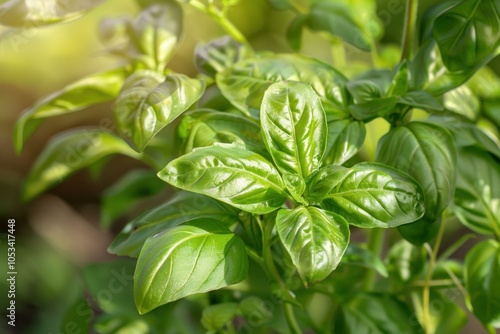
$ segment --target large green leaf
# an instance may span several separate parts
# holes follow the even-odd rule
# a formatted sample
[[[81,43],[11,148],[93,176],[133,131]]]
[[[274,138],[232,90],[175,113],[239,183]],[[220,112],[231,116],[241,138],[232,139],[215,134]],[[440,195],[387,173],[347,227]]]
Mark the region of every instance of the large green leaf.
[[[366,132],[366,128],[364,122],[360,121],[344,120],[336,120],[328,123],[328,138],[326,152],[325,152],[323,165],[341,165],[356,154],[364,143]]]
[[[238,220],[238,211],[232,207],[218,201],[207,196],[188,192],[179,192],[173,196],[170,200],[156,207],[145,212],[128,223],[117,236],[108,249],[108,252],[122,256],[138,257],[141,249],[146,239],[153,235],[184,223],[200,218],[215,219],[220,222],[230,225]]]
[[[178,128],[178,134],[182,141],[181,153],[189,153],[195,148],[209,146],[217,142],[224,143],[239,143],[244,144],[247,148],[263,154],[268,154],[263,143],[259,125],[255,122],[245,117],[238,115],[212,110],[201,110],[185,114]]]
[[[500,237],[500,165],[499,160],[495,160],[488,154],[472,147],[459,149],[458,170],[457,187],[454,199],[454,206],[453,210],[462,223],[478,233],[494,234]]]
[[[0,24],[20,28],[46,25],[74,20],[82,16],[89,10],[105,1],[103,0],[67,0],[63,1],[53,0],[10,0],[0,5]]]
[[[14,139],[17,152],[21,152],[24,143],[38,127],[42,123],[43,119],[73,112],[101,103],[113,100],[118,94],[122,85],[126,78],[127,72],[124,68],[118,68],[113,70],[92,75],[79,80],[59,91],[50,95],[39,101],[32,107],[25,111],[17,121],[14,132]]]
[[[134,276],[134,297],[137,308],[141,315],[159,306],[193,294],[207,292],[240,282],[246,278],[248,269],[248,259],[243,241],[226,228],[215,221],[206,220],[194,226],[179,226],[148,238],[140,254]]]
[[[448,8],[435,19],[433,26],[433,35],[440,49],[442,58],[445,65],[450,71],[455,71],[475,67],[477,63],[481,63],[484,59],[488,59],[490,56],[500,44],[500,3],[495,0],[461,0],[454,5]]]
[[[498,283],[500,280],[500,246],[498,242],[493,240],[487,240],[478,244],[466,254],[464,276],[470,304],[475,315],[484,325],[488,327],[490,333],[495,333],[495,330],[491,327],[500,328],[500,287]]]
[[[349,224],[365,228],[380,227],[387,228],[409,223],[418,219],[424,214],[424,196],[422,190],[415,181],[406,175],[394,169],[380,164],[360,163],[351,168],[347,168],[333,165],[322,168],[312,176],[308,183],[306,198],[315,203],[321,203],[325,208],[342,216],[347,220]]]
[[[135,170],[127,174],[105,191],[102,197],[101,210],[101,220],[100,224],[103,228],[108,229],[116,219],[125,214],[141,200],[156,194],[165,188],[165,184],[157,177],[155,172],[148,170]]]
[[[223,94],[235,107],[259,119],[259,112],[265,91],[271,84],[285,80],[291,80],[309,83],[320,97],[326,113],[336,118],[344,118],[348,116],[344,106],[347,101],[345,88],[346,78],[338,71],[329,65],[313,59],[295,55],[278,54],[274,55],[266,54],[240,62],[216,75],[217,84]]]
[[[221,145],[199,148],[171,162],[158,174],[161,179],[179,188],[206,195],[222,201],[242,210],[259,214],[271,212],[282,206],[286,198],[283,181],[275,167],[261,156],[238,146]]]
[[[294,174],[300,176],[304,179],[319,167],[325,151],[327,136],[327,126],[326,117],[319,98],[310,85],[292,81],[284,81],[272,85],[268,88],[263,98],[261,114],[260,113],[262,132],[264,142],[276,165],[283,174]]]
[[[323,280],[334,270],[340,262],[349,242],[349,229],[348,224],[344,218],[339,215],[314,207],[305,207],[301,206],[291,210],[285,209],[279,210],[276,220],[276,228],[281,241],[291,258],[293,263],[306,286]]]
[[[422,329],[418,322],[412,319],[412,313],[406,306],[395,298],[387,295],[382,295],[362,293],[357,293],[354,297],[342,303],[339,315],[335,322],[335,333],[352,334],[372,334],[405,333],[410,334],[417,333],[421,333]]]
[[[307,21],[308,25],[312,30],[319,31],[324,31],[330,33],[331,35],[339,37],[346,42],[364,51],[370,51],[371,49],[369,41],[362,28],[355,20],[349,7],[342,3],[327,1],[315,1],[311,6]]]
[[[418,182],[424,191],[425,195],[425,217],[431,219],[437,219],[446,208],[452,199],[455,189],[457,154],[453,138],[447,130],[437,125],[423,122],[412,122],[392,130],[379,141],[377,152],[377,160],[408,174]]]
[[[110,133],[96,129],[87,129],[85,130],[73,130],[57,136],[50,141],[35,162],[26,180],[23,196],[25,200],[31,199],[47,190],[67,177],[78,170],[88,166],[104,157],[117,153],[127,155],[137,159],[141,156],[134,151],[120,138]]]
[[[206,87],[201,80],[193,79],[181,74],[170,74],[166,78],[152,71],[142,70],[135,73],[127,79],[117,100],[114,111],[117,128],[127,137],[131,138],[136,148],[141,151],[146,147],[151,139],[162,129],[198,100]]]

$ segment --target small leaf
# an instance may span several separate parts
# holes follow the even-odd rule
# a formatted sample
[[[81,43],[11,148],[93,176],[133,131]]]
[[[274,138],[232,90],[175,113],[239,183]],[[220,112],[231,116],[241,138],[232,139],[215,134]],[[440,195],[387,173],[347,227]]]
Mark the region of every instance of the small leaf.
[[[426,262],[426,254],[424,248],[415,246],[407,241],[403,239],[394,244],[388,252],[387,260],[389,273],[391,280],[396,281],[395,284],[406,286],[408,282],[419,278]]]
[[[384,277],[388,277],[388,271],[386,266],[379,257],[375,256],[372,252],[366,249],[355,244],[351,243],[348,247],[342,259],[342,263],[347,265],[351,265],[362,266],[374,270],[382,276]]]
[[[209,196],[248,212],[260,214],[271,212],[282,206],[286,198],[284,191],[285,186],[278,172],[272,164],[256,153],[234,146],[220,146],[199,148],[170,162],[158,175],[163,180],[179,188],[195,192]]]
[[[347,98],[345,87],[346,78],[338,71],[329,65],[313,59],[296,55],[276,54],[278,55],[269,54],[245,60],[217,74],[216,81],[223,95],[236,107],[247,114],[258,119],[262,101],[265,91],[271,84],[286,80],[298,81],[310,84],[320,98],[326,113],[338,119],[348,117],[344,104]]]
[[[293,262],[306,286],[323,280],[334,270],[340,262],[349,242],[349,230],[347,222],[341,216],[313,207],[305,207],[301,206],[291,210],[285,209],[279,210],[276,220],[276,227],[280,240],[289,254]]]
[[[195,226],[179,226],[151,237],[147,240],[139,256],[134,276],[134,297],[137,308],[140,314],[146,313],[157,307],[193,294],[207,292],[240,282],[246,278],[248,269],[248,259],[243,241],[215,221],[207,220]]]
[[[366,130],[364,122],[360,121],[342,120],[337,120],[328,123],[328,139],[326,151],[324,157],[323,166],[332,165],[342,165],[356,154],[362,146],[364,142],[366,134]]]
[[[295,17],[291,22],[286,32],[286,38],[289,46],[296,52],[300,51],[302,42],[302,32],[309,16],[300,14]]]
[[[439,110],[437,111],[443,110],[443,107],[431,94],[424,91],[411,91],[404,95],[398,97],[398,103],[404,104],[416,108],[433,111],[434,110]]]
[[[289,10],[293,9],[293,5],[290,2],[290,0],[268,0],[268,1],[271,6],[272,7],[277,10]]]
[[[384,97],[382,98],[374,99],[367,102],[362,103],[349,106],[349,110],[353,118],[361,121],[368,122],[378,117],[383,117],[388,114],[394,110],[398,101],[398,97]]]
[[[114,109],[115,121],[118,128],[126,137],[130,137],[138,151],[142,151],[153,137],[162,129],[185,111],[201,97],[205,87],[202,81],[179,74],[168,75],[165,79],[155,72],[143,70],[136,72],[127,79],[118,98]]]
[[[423,192],[415,181],[403,173],[389,167],[380,164],[360,163],[351,168],[332,165],[322,168],[308,180],[308,188],[305,197],[312,202],[320,202],[325,208],[342,216],[347,220],[349,224],[365,228],[380,227],[387,228],[409,223],[421,217],[424,212],[424,199]]]
[[[24,143],[39,126],[45,118],[56,116],[78,111],[91,106],[113,100],[118,94],[127,74],[125,68],[120,68],[101,73],[95,74],[79,80],[59,91],[50,95],[39,101],[32,107],[25,111],[17,121],[14,132],[14,139],[17,153],[20,153]]]
[[[325,31],[334,36],[337,36],[346,42],[364,51],[370,51],[371,49],[370,44],[363,30],[355,21],[349,7],[344,4],[336,2],[319,1],[312,4],[309,15],[308,26],[315,31]]]
[[[465,258],[465,266],[464,277],[467,290],[469,294],[469,300],[472,310],[475,315],[486,327],[500,328],[500,286],[497,284],[500,280],[500,246],[497,241],[491,240],[486,240],[474,246],[467,254]],[[489,332],[494,333],[494,329],[490,329]]]
[[[232,319],[237,313],[238,309],[238,304],[234,303],[222,303],[220,304],[210,305],[203,310],[201,322],[204,328],[210,331],[215,331],[222,330]]]
[[[500,44],[500,3],[495,0],[462,0],[449,7],[436,18],[433,25],[433,36],[439,46],[444,64],[451,71],[458,71],[464,69],[473,67],[477,64],[488,58]]]
[[[390,85],[386,93],[387,96],[400,96],[404,95],[408,92],[409,88],[409,78],[408,63],[405,61],[399,65],[394,76]]]
[[[82,16],[89,10],[105,1],[103,0],[67,0],[63,2],[56,0],[10,0],[0,5],[0,24],[20,28],[47,25],[74,20]]]
[[[142,199],[159,193],[165,186],[163,182],[158,178],[154,172],[146,170],[137,170],[128,173],[122,178],[105,191],[102,197],[101,212],[101,228],[108,229],[116,219],[123,215]]]
[[[346,86],[349,92],[353,97],[356,103],[358,104],[370,101],[381,97],[382,93],[378,85],[374,81],[367,79],[356,79],[348,82]]]
[[[326,117],[319,98],[310,85],[291,81],[285,81],[270,86],[265,93],[260,114],[262,131],[264,142],[276,165],[283,174],[295,174],[300,176],[304,179],[319,167],[325,150],[327,135],[327,128]]]
[[[38,157],[33,166],[26,180],[23,196],[24,200],[29,200],[37,196],[57,184],[76,171],[88,166],[104,157],[117,153],[126,155],[138,159],[140,156],[134,151],[121,139],[110,133],[96,129],[87,129],[69,131],[53,138]]]
[[[122,256],[138,257],[141,249],[146,239],[153,235],[184,223],[192,221],[196,219],[214,219],[229,226],[238,220],[238,211],[232,207],[218,201],[207,196],[186,192],[179,192],[173,196],[170,200],[156,207],[145,212],[128,223],[117,236],[108,249],[110,253]]]
[[[467,86],[463,85],[448,92],[443,95],[443,104],[446,110],[454,113],[458,115],[463,116],[472,121],[474,121],[478,118],[480,110],[480,101],[472,92]]]

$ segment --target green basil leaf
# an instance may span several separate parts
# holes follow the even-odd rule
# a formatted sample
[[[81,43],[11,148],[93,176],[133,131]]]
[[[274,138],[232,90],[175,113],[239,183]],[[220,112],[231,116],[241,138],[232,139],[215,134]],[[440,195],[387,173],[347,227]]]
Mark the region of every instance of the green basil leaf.
[[[398,96],[398,103],[404,104],[416,108],[433,111],[434,110],[443,110],[443,107],[431,94],[424,91],[411,91],[402,96]]]
[[[354,156],[362,146],[364,142],[366,134],[366,128],[364,122],[360,121],[342,120],[337,120],[328,123],[328,138],[326,150],[324,157],[323,166],[330,165],[341,165]]]
[[[289,46],[296,52],[300,51],[302,42],[302,32],[306,24],[308,19],[308,15],[299,14],[292,20],[286,32],[286,38]]]
[[[146,241],[139,256],[134,276],[134,297],[137,308],[140,314],[146,313],[157,307],[193,294],[207,292],[240,282],[246,278],[248,270],[248,260],[244,243],[240,238],[233,234],[226,228],[215,221],[207,220],[195,226],[179,226],[153,236]]]
[[[485,116],[486,115],[490,121],[494,123],[499,131],[500,131],[500,101],[496,100],[491,100],[493,101],[485,101],[483,107],[483,111]]]
[[[249,58],[254,55],[249,46],[240,43],[234,40],[229,36],[224,36],[224,37],[214,40],[206,44],[199,45],[195,49],[195,65],[198,71],[211,77],[214,78],[216,74],[231,66],[241,60]]]
[[[388,270],[386,266],[379,257],[375,256],[372,252],[367,249],[357,245],[350,243],[342,259],[342,263],[348,265],[352,265],[365,267],[374,270],[384,277],[388,277]]]
[[[229,226],[238,220],[238,211],[232,207],[206,196],[188,192],[179,192],[173,196],[170,200],[156,207],[145,212],[127,224],[117,236],[108,249],[110,253],[122,256],[138,257],[141,249],[146,239],[153,235],[184,223],[198,219],[213,219],[226,224]]]
[[[268,54],[245,60],[217,74],[216,81],[224,96],[236,107],[249,115],[258,118],[264,93],[271,84],[285,80],[291,80],[309,83],[320,97],[326,113],[336,118],[348,118],[344,105],[347,101],[347,94],[345,88],[346,78],[338,71],[329,65],[313,59],[300,56],[283,54],[272,55]]]
[[[277,10],[289,10],[293,9],[293,5],[290,2],[290,0],[268,0],[268,1],[271,6],[272,7]]]
[[[310,85],[291,81],[284,81],[270,86],[264,95],[260,117],[264,142],[276,165],[283,174],[295,174],[300,176],[304,179],[319,167],[325,151],[327,136],[327,126],[326,117],[319,98]]]
[[[394,244],[389,251],[386,261],[391,280],[397,285],[402,286],[406,286],[408,282],[419,278],[426,262],[426,254],[424,248],[415,246],[407,241],[403,239]]]
[[[387,164],[413,177],[425,191],[425,216],[429,221],[439,218],[452,199],[455,189],[457,158],[456,148],[451,135],[446,129],[434,124],[422,122],[411,122],[403,126],[392,130],[379,141],[377,149],[377,161]]]
[[[441,224],[441,218],[435,219],[431,218],[424,217],[410,224],[398,226],[398,230],[401,235],[406,240],[410,242],[415,245],[422,245],[426,242],[432,239],[437,233],[439,229],[439,225]]]
[[[365,228],[381,227],[387,228],[409,223],[418,219],[424,214],[424,196],[422,190],[415,181],[403,173],[389,167],[380,164],[366,163],[361,163],[349,168],[333,165],[322,168],[309,179],[306,198],[315,203],[320,202],[327,209],[344,217],[349,224]]]
[[[395,109],[398,99],[397,97],[385,97],[381,98],[375,99],[362,103],[349,106],[349,110],[353,118],[361,121],[368,122],[374,119],[379,117],[383,117],[388,114]]]
[[[271,212],[282,206],[286,198],[284,191],[285,187],[279,173],[271,163],[256,153],[235,146],[221,145],[196,149],[191,152],[176,159],[169,163],[158,175],[161,179],[179,188],[209,196],[248,212],[260,214]]]
[[[63,2],[56,0],[11,0],[0,5],[0,24],[20,28],[47,25],[74,20],[82,16],[91,9],[105,0],[68,0]]]
[[[151,71],[142,70],[135,73],[127,79],[118,98],[114,109],[115,121],[118,128],[125,136],[131,138],[137,150],[142,151],[153,137],[162,129],[198,100],[201,96],[205,88],[204,83],[197,79],[192,79],[182,74],[170,74],[164,80],[163,76]]]
[[[349,230],[348,223],[339,215],[319,209],[315,207],[305,207],[301,206],[291,210],[285,209],[279,210],[276,220],[276,228],[281,241],[291,258],[293,263],[306,286],[323,280],[334,270],[340,262],[349,242]]]
[[[113,100],[117,96],[122,85],[126,78],[127,72],[124,68],[118,68],[113,70],[88,76],[75,82],[61,90],[44,98],[23,113],[17,122],[14,131],[14,139],[17,153],[21,152],[24,143],[39,126],[45,118],[61,115],[77,111],[101,103]]]
[[[353,97],[355,103],[361,103],[365,102],[382,97],[382,93],[378,85],[374,81],[367,79],[355,79],[347,82],[346,86],[349,92]]]
[[[417,321],[411,321],[412,314],[409,308],[404,304],[394,297],[387,295],[382,295],[363,293],[356,293],[354,297],[342,303],[339,314],[335,322],[335,333],[356,334],[372,334],[403,333],[414,334],[422,332],[422,328]]]
[[[450,111],[458,115],[463,116],[472,121],[474,121],[478,118],[480,109],[480,101],[472,92],[467,86],[463,85],[448,92],[443,95],[443,105],[447,111]]]
[[[479,63],[488,58],[500,44],[500,2],[493,0],[463,0],[448,8],[435,19],[433,26],[433,36],[439,46],[444,64],[451,71],[461,70],[465,68],[473,68]]]
[[[248,148],[262,155],[268,154],[263,143],[259,125],[248,118],[224,112],[218,112],[214,110],[201,110],[185,114],[178,128],[178,134],[182,142],[181,152],[185,154],[191,152],[194,148],[210,146],[217,142],[224,143],[242,143]]]
[[[26,180],[23,195],[24,200],[29,200],[37,196],[57,184],[76,171],[88,166],[107,156],[118,153],[138,159],[140,156],[134,151],[120,138],[110,133],[96,129],[89,129],[83,130],[79,129],[66,132],[53,138],[38,157],[33,166]]]
[[[154,172],[147,170],[137,170],[128,173],[122,178],[105,191],[102,197],[101,212],[101,228],[108,229],[116,219],[122,216],[136,204],[141,200],[147,197],[157,194],[166,187],[164,183],[158,178]]]
[[[476,97],[484,99],[494,99],[500,95],[500,79],[495,72],[489,66],[484,66],[475,73],[467,83],[467,87],[473,92]]]
[[[470,304],[473,312],[478,319],[488,328],[490,333],[495,333],[495,330],[491,327],[500,328],[500,287],[498,283],[500,280],[500,246],[497,241],[491,240],[486,240],[474,246],[467,254],[465,258],[465,267],[464,276]]]
[[[203,309],[201,322],[204,328],[210,331],[217,331],[221,330],[237,315],[238,309],[238,304],[234,303],[223,303],[219,304],[211,305]]]
[[[370,43],[362,28],[358,24],[353,17],[353,14],[348,6],[342,3],[322,1],[318,1],[311,5],[308,21],[309,28],[315,31],[324,31],[334,36],[337,36],[346,42],[364,51],[371,51]]]
[[[409,88],[409,77],[408,64],[406,60],[397,67],[396,72],[389,87],[388,88],[386,94],[388,96],[400,96],[404,95],[408,92]]]
[[[500,236],[500,186],[499,162],[486,153],[472,147],[460,149],[458,157],[458,170],[457,187],[454,198],[454,204],[453,211],[462,223],[477,233],[488,234],[493,234]]]

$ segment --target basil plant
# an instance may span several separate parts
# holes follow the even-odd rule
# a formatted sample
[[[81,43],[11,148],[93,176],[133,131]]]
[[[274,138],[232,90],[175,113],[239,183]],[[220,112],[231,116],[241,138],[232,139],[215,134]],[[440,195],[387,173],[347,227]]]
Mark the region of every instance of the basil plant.
[[[129,259],[89,266],[82,272],[88,292],[101,312],[89,321],[78,319],[78,312],[70,308],[67,317],[74,318],[84,332],[124,333],[460,333],[470,317],[476,317],[490,334],[500,327],[500,79],[487,65],[500,51],[500,2],[493,0],[446,0],[423,12],[417,0],[407,0],[401,48],[381,43],[385,26],[374,0],[269,0],[266,9],[288,20],[284,40],[294,52],[255,51],[248,39],[227,16],[235,8],[255,5],[232,0],[138,1],[137,17],[106,21],[105,41],[118,36],[123,43],[108,48],[122,66],[85,77],[37,102],[20,116],[13,135],[18,152],[45,119],[80,111],[112,101],[113,126],[70,130],[53,138],[35,162],[25,182],[24,197],[29,201],[81,169],[101,166],[109,155],[120,154],[143,162],[144,169],[132,171],[102,195],[102,229],[108,229],[137,203],[168,190],[168,197],[126,224],[109,247],[109,252]],[[198,75],[190,77],[168,67],[181,40],[184,8],[206,12],[228,35],[195,47],[194,59]],[[77,18],[103,1],[71,1],[63,7],[56,1],[37,1],[47,15],[34,15],[24,1],[16,0],[1,5],[0,23],[9,26],[44,25]],[[117,299],[105,300],[97,293],[109,280],[110,267],[134,278]],[[332,49],[331,64],[301,54],[303,41],[314,32]],[[68,160],[67,148],[79,153]],[[454,256],[463,247],[466,257]]]

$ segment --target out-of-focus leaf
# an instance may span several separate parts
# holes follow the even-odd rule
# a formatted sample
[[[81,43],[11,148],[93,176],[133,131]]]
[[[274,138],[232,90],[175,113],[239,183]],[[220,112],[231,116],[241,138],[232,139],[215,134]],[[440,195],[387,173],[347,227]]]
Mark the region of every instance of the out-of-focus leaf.
[[[206,196],[188,192],[179,192],[168,201],[156,207],[145,212],[127,224],[114,240],[108,249],[108,252],[122,256],[138,257],[141,249],[147,238],[158,233],[187,222],[197,219],[213,219],[225,223],[229,226],[238,220],[238,211],[232,207]]]
[[[346,78],[338,71],[329,65],[313,59],[295,55],[278,54],[274,55],[267,54],[245,60],[217,74],[216,81],[224,96],[236,107],[249,115],[258,118],[263,97],[266,90],[271,84],[286,80],[299,81],[309,83],[321,99],[325,112],[333,118],[339,119],[349,117],[344,105],[347,101],[347,93],[345,89]]]
[[[343,264],[360,266],[368,268],[374,270],[384,277],[388,277],[388,271],[386,266],[379,257],[376,256],[370,251],[353,243],[350,243],[342,259]]]
[[[286,38],[289,46],[296,52],[300,51],[302,43],[301,38],[302,40],[302,31],[307,22],[308,18],[307,15],[299,14],[293,19],[288,28],[286,32]]]
[[[259,214],[268,213],[282,206],[286,198],[284,191],[285,186],[278,171],[272,164],[259,155],[237,146],[221,145],[199,148],[170,162],[158,175],[163,180],[179,188],[209,196],[224,202],[242,210]]]
[[[380,164],[360,163],[351,168],[332,165],[322,168],[309,179],[306,198],[315,203],[320,203],[327,209],[344,217],[350,224],[365,228],[381,227],[386,228],[410,223],[421,217],[424,212],[424,198],[422,190],[416,182],[405,174],[394,169]]]
[[[340,262],[349,242],[349,229],[348,224],[344,218],[339,215],[310,206],[306,207],[301,206],[291,210],[285,209],[279,210],[276,220],[276,228],[281,241],[291,258],[293,263],[306,286],[323,280],[335,269]]]
[[[53,0],[9,0],[4,3],[0,4],[0,24],[20,28],[46,25],[70,21],[78,18],[82,16],[87,12],[105,0],[67,0],[63,1]]]
[[[467,290],[469,294],[469,300],[473,312],[478,319],[488,328],[489,333],[495,333],[494,328],[500,328],[500,287],[498,283],[500,280],[500,246],[497,241],[491,240],[486,240],[474,246],[474,248],[467,253],[465,260],[465,267],[464,276]]]
[[[113,224],[114,220],[125,214],[129,210],[138,202],[146,197],[154,195],[160,192],[165,186],[163,182],[157,177],[155,172],[144,170],[136,170],[129,173],[105,191],[102,197],[101,214],[101,227],[107,229]]]
[[[431,94],[424,91],[412,91],[398,97],[398,103],[404,104],[416,108],[433,111],[438,110],[443,110],[443,107]]]
[[[124,68],[118,68],[113,70],[92,75],[79,80],[59,91],[50,95],[39,101],[32,107],[25,111],[17,121],[14,132],[14,139],[17,153],[21,152],[24,143],[39,126],[45,118],[61,115],[73,112],[101,103],[113,100],[118,94],[122,85],[126,78],[127,72]]]
[[[248,259],[243,241],[237,236],[233,234],[224,226],[215,221],[206,220],[193,226],[179,226],[151,237],[147,240],[140,254],[134,276],[134,297],[137,308],[140,314],[146,313],[159,306],[193,294],[207,292],[240,282],[246,278],[248,269]]]
[[[97,129],[88,129],[84,130],[72,130],[53,138],[38,157],[33,166],[26,180],[23,194],[24,200],[30,200],[63,180],[76,171],[88,166],[104,157],[114,154],[123,154],[134,158],[139,159],[140,155],[133,150],[120,138],[110,133]]]
[[[142,151],[156,134],[186,110],[200,98],[205,88],[203,81],[196,79],[192,79],[182,74],[170,74],[166,78],[152,71],[143,70],[134,73],[126,81],[116,102],[114,110],[115,121],[118,129],[127,137],[131,138],[137,151]]]
[[[203,309],[201,322],[205,329],[209,331],[215,331],[222,330],[232,319],[237,313],[238,309],[238,304],[234,303],[222,303],[220,304],[211,305]]]
[[[395,109],[398,99],[397,97],[385,97],[381,98],[375,99],[363,103],[351,105],[349,106],[349,110],[353,118],[361,121],[368,122],[376,118],[385,116]]]
[[[269,3],[274,9],[279,10],[289,10],[293,8],[293,6],[290,2],[290,0],[268,0]]]
[[[415,246],[405,240],[400,240],[391,247],[388,254],[386,262],[388,263],[387,265],[391,279],[397,284],[403,285],[412,280],[418,278],[424,267],[426,259],[426,254],[424,248]]]
[[[480,102],[478,99],[467,86],[463,85],[459,87],[448,92],[443,95],[443,104],[445,109],[454,113],[458,115],[463,116],[472,121],[475,121],[478,117],[479,112],[480,108]]]

